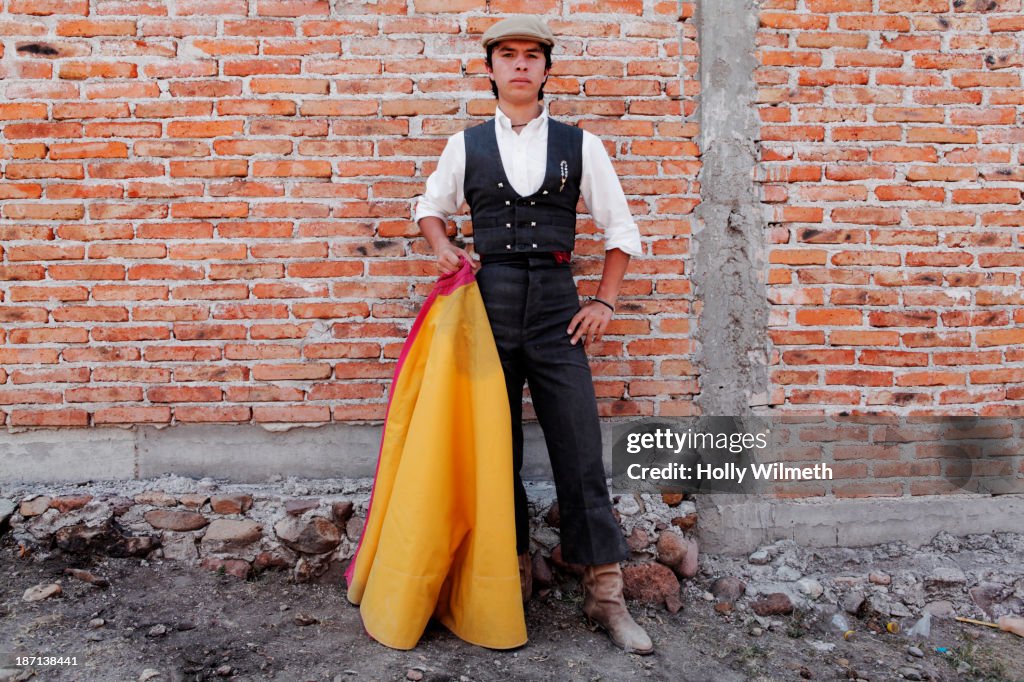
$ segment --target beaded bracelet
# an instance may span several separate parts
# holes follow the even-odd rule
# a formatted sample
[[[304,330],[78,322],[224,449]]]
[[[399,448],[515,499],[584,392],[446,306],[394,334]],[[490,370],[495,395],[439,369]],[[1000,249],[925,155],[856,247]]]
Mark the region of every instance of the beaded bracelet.
[[[590,301],[599,303],[605,306],[614,313],[614,306],[606,301],[596,296],[591,296]]]

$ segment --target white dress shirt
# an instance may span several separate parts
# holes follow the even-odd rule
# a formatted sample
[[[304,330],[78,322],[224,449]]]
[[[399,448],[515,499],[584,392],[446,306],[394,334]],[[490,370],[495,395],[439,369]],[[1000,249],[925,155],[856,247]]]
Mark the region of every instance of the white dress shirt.
[[[630,213],[620,183],[605,149],[598,137],[584,130],[582,148],[582,173],[580,189],[585,203],[598,228],[604,232],[606,250],[617,248],[633,256],[643,255],[639,231]],[[514,190],[521,196],[528,196],[539,190],[544,180],[547,164],[548,114],[546,108],[517,134],[512,130],[510,119],[497,107],[495,115],[495,136],[505,173]],[[418,200],[415,212],[415,222],[427,216],[435,216],[444,220],[459,210],[464,201],[464,178],[466,159],[463,133],[459,132],[450,137],[434,171],[427,180],[425,191]]]

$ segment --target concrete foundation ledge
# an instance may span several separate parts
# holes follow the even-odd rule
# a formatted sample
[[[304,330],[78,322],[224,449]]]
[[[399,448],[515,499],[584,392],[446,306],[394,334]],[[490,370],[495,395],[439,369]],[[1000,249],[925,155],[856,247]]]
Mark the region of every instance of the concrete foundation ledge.
[[[1024,495],[1014,494],[995,496],[965,494],[887,498],[770,500],[711,495],[699,497],[697,503],[700,520],[700,540],[709,551],[728,554],[748,553],[760,546],[780,540],[790,540],[804,547],[855,547],[901,541],[913,545],[924,545],[942,531],[957,536],[983,533],[1020,532],[1024,525]]]
[[[0,429],[0,483],[21,481],[34,483],[145,479],[171,474],[200,478],[208,476],[238,482],[257,482],[284,475],[306,478],[373,478],[379,453],[382,429],[380,424],[332,424],[194,425],[160,427],[135,425],[122,428],[64,429]],[[524,426],[524,479],[551,480],[551,471],[542,434],[536,422]],[[605,465],[610,468],[611,423],[603,423]]]

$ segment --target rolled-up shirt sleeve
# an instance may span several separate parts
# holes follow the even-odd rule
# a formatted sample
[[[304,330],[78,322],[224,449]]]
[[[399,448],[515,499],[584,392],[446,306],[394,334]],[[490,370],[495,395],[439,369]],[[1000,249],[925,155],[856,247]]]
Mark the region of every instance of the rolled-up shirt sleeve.
[[[463,133],[459,132],[450,137],[433,173],[428,178],[424,192],[418,199],[413,218],[417,222],[426,216],[434,216],[446,220],[458,211],[464,200],[465,151]]]
[[[583,172],[581,182],[581,193],[585,203],[598,228],[603,231],[606,250],[617,248],[633,256],[642,256],[642,247],[639,230],[629,211],[628,205],[620,183],[606,151],[599,138],[588,131],[584,131],[583,148]]]

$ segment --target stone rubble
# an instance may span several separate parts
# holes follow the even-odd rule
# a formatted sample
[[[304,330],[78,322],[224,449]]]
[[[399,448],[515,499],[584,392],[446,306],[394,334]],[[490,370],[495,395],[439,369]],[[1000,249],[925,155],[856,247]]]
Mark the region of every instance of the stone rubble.
[[[622,528],[632,555],[623,572],[626,597],[676,612],[694,599],[715,600],[718,616],[738,621],[751,634],[782,626],[782,619],[809,616],[839,636],[862,630],[901,632],[923,640],[931,618],[946,619],[959,615],[994,621],[1001,615],[1024,614],[1024,536],[1007,533],[956,538],[943,532],[922,548],[895,543],[866,548],[804,548],[791,541],[774,542],[741,557],[702,554],[696,537],[697,519],[695,504],[681,495],[615,495],[613,511]],[[0,528],[18,544],[24,556],[41,560],[55,553],[75,557],[97,554],[153,560],[179,561],[246,580],[265,570],[286,570],[294,581],[344,585],[343,573],[359,542],[373,481],[284,479],[278,476],[264,484],[237,484],[169,475],[156,479],[47,487],[45,496],[29,485],[0,488]],[[581,575],[581,567],[562,561],[557,503],[551,485],[528,484],[531,513],[531,550],[536,597],[560,596],[561,578]],[[103,579],[78,569],[68,569],[67,576],[104,588]],[[59,595],[60,585],[32,587],[25,599]],[[299,626],[316,621],[299,613],[294,620]],[[912,661],[924,647],[911,647],[906,654]],[[909,666],[899,674],[913,675]]]

